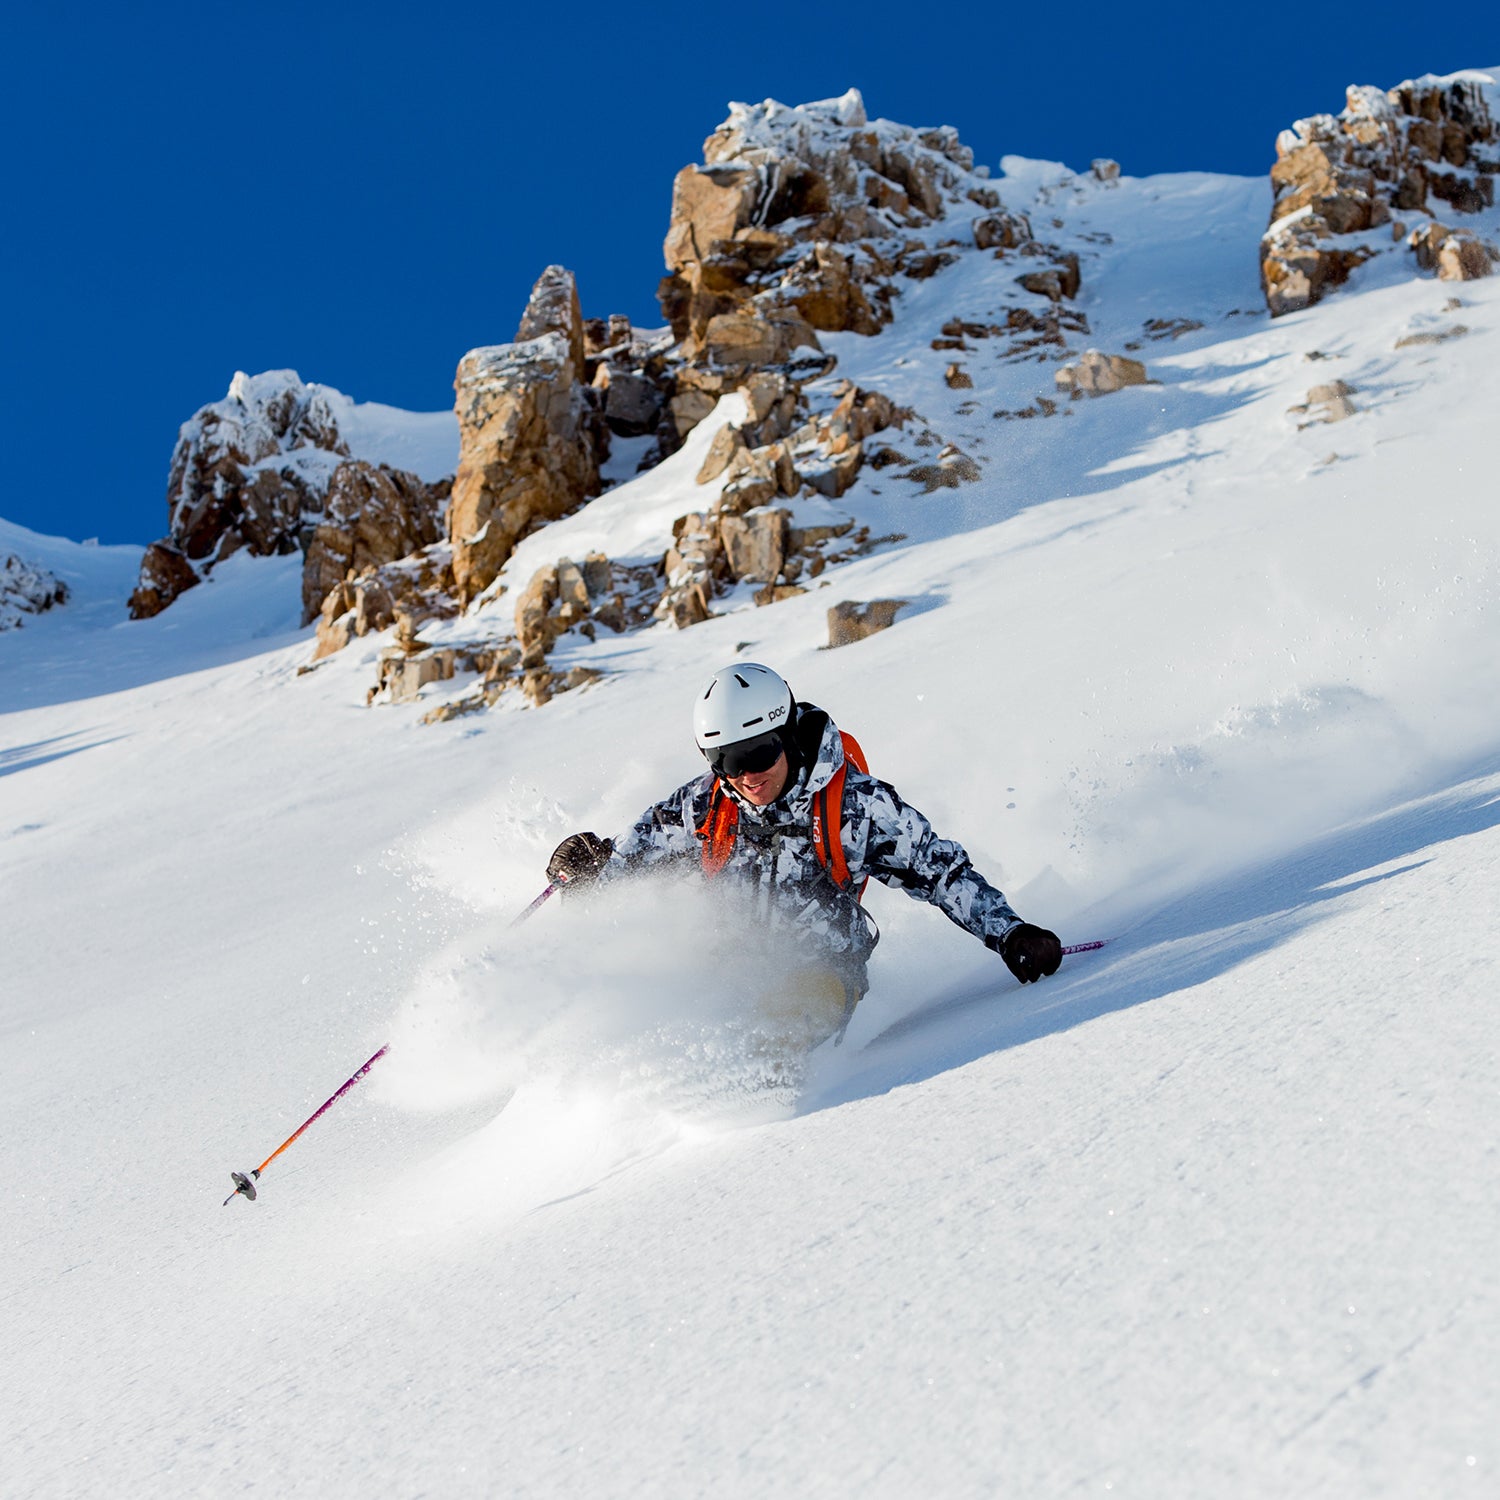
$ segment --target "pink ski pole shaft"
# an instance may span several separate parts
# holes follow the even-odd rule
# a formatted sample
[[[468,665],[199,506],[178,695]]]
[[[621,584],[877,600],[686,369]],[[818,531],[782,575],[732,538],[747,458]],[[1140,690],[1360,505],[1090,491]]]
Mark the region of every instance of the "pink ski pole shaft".
[[[370,1070],[389,1050],[389,1043],[383,1045],[300,1126],[257,1167],[249,1173],[231,1172],[231,1179],[236,1184],[235,1189],[224,1201],[225,1207],[235,1196],[242,1195],[253,1201],[257,1195],[255,1183],[272,1161],[294,1143],[306,1130],[364,1077]],[[520,925],[548,900],[560,886],[560,882],[552,882],[512,921],[511,926]]]
[[[546,903],[551,896],[562,887],[565,882],[559,881],[552,881],[528,906],[515,917],[509,925],[513,927],[523,923]]]

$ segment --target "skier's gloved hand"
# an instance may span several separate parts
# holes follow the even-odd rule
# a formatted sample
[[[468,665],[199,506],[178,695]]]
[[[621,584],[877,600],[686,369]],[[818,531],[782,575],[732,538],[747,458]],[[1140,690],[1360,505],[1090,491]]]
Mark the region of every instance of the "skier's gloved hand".
[[[1062,954],[1060,940],[1053,932],[1025,922],[1007,932],[995,947],[1015,978],[1023,984],[1054,974],[1060,965]]]
[[[586,885],[594,880],[613,853],[613,841],[600,838],[592,832],[583,832],[564,839],[551,856],[546,871],[549,880],[555,884],[576,887]]]

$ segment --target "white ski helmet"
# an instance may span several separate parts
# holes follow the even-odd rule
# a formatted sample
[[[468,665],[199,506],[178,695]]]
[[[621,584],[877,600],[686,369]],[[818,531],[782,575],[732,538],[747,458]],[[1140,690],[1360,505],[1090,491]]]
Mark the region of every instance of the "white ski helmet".
[[[740,662],[717,671],[696,699],[693,718],[695,740],[700,750],[711,759],[719,748],[789,728],[795,719],[795,699],[787,683],[774,671],[758,663]]]

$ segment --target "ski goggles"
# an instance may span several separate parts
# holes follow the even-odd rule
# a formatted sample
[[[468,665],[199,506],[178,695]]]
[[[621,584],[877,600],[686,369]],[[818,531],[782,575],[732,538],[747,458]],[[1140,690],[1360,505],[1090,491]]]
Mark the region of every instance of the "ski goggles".
[[[705,748],[704,753],[710,767],[716,776],[727,779],[764,772],[774,766],[785,750],[779,731],[772,731],[756,737],[727,745]]]

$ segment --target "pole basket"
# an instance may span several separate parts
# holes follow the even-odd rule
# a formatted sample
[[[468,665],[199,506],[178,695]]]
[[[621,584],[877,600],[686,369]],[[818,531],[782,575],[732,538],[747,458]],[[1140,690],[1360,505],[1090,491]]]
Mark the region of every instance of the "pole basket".
[[[236,1184],[235,1189],[224,1201],[225,1207],[236,1195],[243,1195],[253,1201],[257,1196],[257,1191],[252,1178],[259,1176],[258,1171],[248,1175],[238,1172],[230,1172],[231,1179]]]

